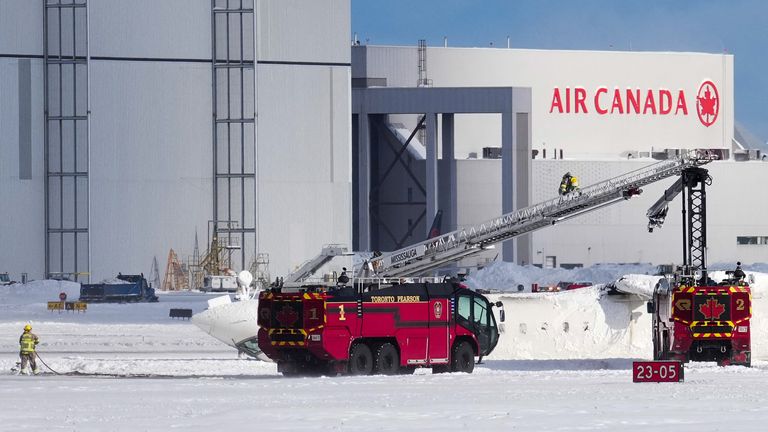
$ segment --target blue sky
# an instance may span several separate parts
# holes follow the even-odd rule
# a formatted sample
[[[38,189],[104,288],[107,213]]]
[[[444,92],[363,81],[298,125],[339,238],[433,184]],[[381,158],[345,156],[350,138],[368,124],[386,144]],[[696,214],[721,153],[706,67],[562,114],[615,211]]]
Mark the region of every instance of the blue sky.
[[[744,125],[764,143],[768,138],[768,116],[764,108],[768,101],[768,0],[699,1],[575,0],[352,0],[352,30],[362,42],[378,45],[415,45],[419,39],[426,39],[429,45],[442,45],[444,36],[448,37],[448,46],[506,46],[508,35],[514,48],[662,51],[728,52],[734,55],[736,120]]]

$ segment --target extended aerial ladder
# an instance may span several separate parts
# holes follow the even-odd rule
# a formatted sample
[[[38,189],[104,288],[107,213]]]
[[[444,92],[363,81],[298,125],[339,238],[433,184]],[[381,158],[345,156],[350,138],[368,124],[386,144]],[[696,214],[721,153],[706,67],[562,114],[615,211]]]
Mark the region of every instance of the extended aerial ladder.
[[[707,240],[706,229],[706,188],[712,181],[707,170],[698,166],[691,166],[682,171],[680,177],[647,211],[649,231],[662,226],[668,212],[668,204],[682,193],[683,251],[683,265],[670,277],[662,278],[656,286],[647,307],[652,319],[653,354],[654,360],[705,361],[716,361],[721,365],[751,365],[751,290],[740,268],[736,271],[725,271],[729,276],[717,283],[708,277],[706,257]]]
[[[582,189],[576,192],[508,213],[483,223],[463,228],[398,250],[374,256],[354,271],[358,277],[412,277],[424,275],[445,265],[480,252],[495,244],[613,204],[641,193],[641,187],[674,176],[682,174],[717,159],[717,155],[705,150],[683,150],[678,157],[656,163]],[[689,230],[700,231],[704,212],[694,218]],[[696,243],[692,250],[703,252],[703,245]],[[703,258],[696,254],[695,259],[703,262]]]

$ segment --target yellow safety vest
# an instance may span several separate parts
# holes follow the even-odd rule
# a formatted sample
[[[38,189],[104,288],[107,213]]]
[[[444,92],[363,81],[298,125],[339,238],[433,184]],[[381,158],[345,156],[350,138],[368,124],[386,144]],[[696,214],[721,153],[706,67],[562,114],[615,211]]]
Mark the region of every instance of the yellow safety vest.
[[[21,353],[30,354],[35,352],[35,346],[37,342],[37,337],[30,333],[24,333],[20,339],[21,349]]]

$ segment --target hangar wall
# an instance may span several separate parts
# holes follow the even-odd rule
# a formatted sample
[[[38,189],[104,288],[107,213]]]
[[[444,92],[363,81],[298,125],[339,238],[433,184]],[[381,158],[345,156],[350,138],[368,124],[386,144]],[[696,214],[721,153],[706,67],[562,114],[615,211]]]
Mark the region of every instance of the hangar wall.
[[[0,57],[0,219],[2,223],[0,227],[0,266],[0,272],[26,271],[32,274],[42,275],[43,259],[43,248],[45,236],[44,213],[43,135],[42,88],[31,83],[43,81],[43,66],[41,60],[25,58],[20,59]],[[21,129],[26,129],[30,135],[26,141],[20,141]],[[25,78],[19,76],[25,74],[24,63],[30,66],[26,69],[28,88],[23,90]],[[30,175],[26,177],[22,175],[22,165],[28,166]],[[20,278],[18,274],[11,274],[12,278]],[[29,96],[25,102],[25,90]],[[4,15],[0,10],[0,18]]]
[[[149,274],[153,258],[157,257],[162,275],[168,250],[173,247],[183,259],[192,252],[196,235],[204,252],[208,220],[212,219],[212,147],[211,2],[207,0],[133,1],[89,0],[91,125],[90,172],[90,227],[91,281],[115,276],[116,272]],[[257,208],[258,245],[248,245],[250,258],[258,252],[270,253],[272,274],[283,274],[315,254],[327,243],[351,243],[351,206],[349,1],[256,0],[256,40],[244,40],[243,50],[257,48],[256,85],[245,88],[257,95],[257,135],[246,157],[258,156],[257,185],[259,204],[246,200],[244,206]],[[1,271],[10,271],[17,280],[24,271],[32,278],[43,277],[45,260],[43,106],[42,2],[11,0],[0,2],[0,168],[2,200],[0,236],[3,244],[24,245],[18,249],[0,249]],[[31,179],[20,179],[19,106],[30,106]],[[28,102],[19,98],[19,62],[29,62],[31,90]],[[71,36],[63,25],[64,39]]]

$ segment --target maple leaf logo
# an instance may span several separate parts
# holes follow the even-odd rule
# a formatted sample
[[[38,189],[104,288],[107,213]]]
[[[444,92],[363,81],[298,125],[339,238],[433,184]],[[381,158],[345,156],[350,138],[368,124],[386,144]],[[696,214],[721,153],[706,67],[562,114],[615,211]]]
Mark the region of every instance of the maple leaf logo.
[[[706,319],[711,320],[717,320],[722,315],[725,310],[724,305],[720,304],[716,299],[710,298],[703,304],[699,307],[699,311]]]
[[[294,309],[289,305],[285,304],[282,308],[276,315],[276,320],[284,327],[291,327],[298,319],[298,315]]]
[[[719,112],[719,97],[717,89],[712,81],[705,81],[700,87],[696,98],[697,108],[697,112],[699,119],[704,126],[707,127],[711,126],[717,119]]]
[[[705,91],[705,96],[702,98],[698,98],[699,102],[700,110],[701,115],[715,115],[715,103],[718,102],[716,98],[711,97],[711,93],[709,87]]]

